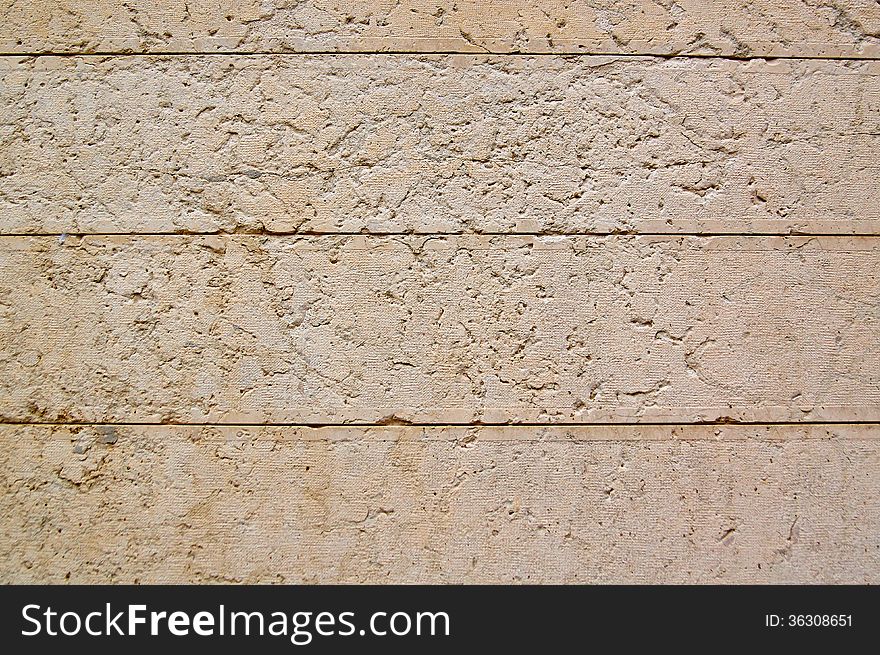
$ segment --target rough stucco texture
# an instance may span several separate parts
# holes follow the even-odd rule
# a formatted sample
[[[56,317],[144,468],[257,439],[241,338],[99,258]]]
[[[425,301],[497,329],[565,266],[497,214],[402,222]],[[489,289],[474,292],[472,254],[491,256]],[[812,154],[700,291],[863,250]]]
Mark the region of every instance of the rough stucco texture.
[[[873,239],[606,237],[170,237],[7,238],[0,241],[0,334],[6,344],[2,362],[2,416],[14,420],[243,422],[437,421],[442,422],[670,420],[880,420],[880,258]]]
[[[876,56],[880,50],[880,13],[874,0],[538,0],[369,0],[358,2],[329,0],[93,0],[1,0],[0,11],[7,20],[0,22],[0,48],[5,52],[146,52],[169,51],[200,52],[392,51],[533,52],[659,54],[685,53],[740,56]]]
[[[170,0],[0,1],[0,258],[0,582],[517,582],[880,583],[880,63],[880,4],[874,0],[670,0],[472,1]]]
[[[845,426],[800,431],[703,426],[676,440],[673,428],[613,428],[594,440],[589,429],[558,431],[521,427],[499,439],[495,429],[327,428],[312,435],[292,428],[3,427],[0,475],[3,483],[0,575],[7,581],[97,582],[707,582],[876,582],[880,556],[877,540],[880,453],[877,427]]]
[[[0,208],[6,233],[218,231],[525,232],[736,232],[877,233],[880,229],[880,191],[876,184],[880,143],[880,62],[785,61],[776,63],[657,58],[410,56],[272,56],[53,58],[0,60],[0,111],[4,149],[0,165]]]

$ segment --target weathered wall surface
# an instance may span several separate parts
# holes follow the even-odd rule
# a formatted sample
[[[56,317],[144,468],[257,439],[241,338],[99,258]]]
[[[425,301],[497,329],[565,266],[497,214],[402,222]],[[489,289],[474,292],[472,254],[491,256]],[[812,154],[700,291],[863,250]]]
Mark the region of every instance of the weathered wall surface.
[[[880,224],[880,164],[880,62],[784,60],[780,62],[606,57],[506,57],[377,55],[311,56],[265,56],[8,58],[0,62],[0,96],[7,148],[0,163],[0,209],[5,233],[224,231],[517,232],[878,233]]]
[[[0,582],[880,582],[880,198],[877,157],[880,134],[880,4],[867,0],[475,2],[153,2],[0,0]]]
[[[278,237],[94,236],[81,238],[8,238],[0,241],[0,334],[5,342],[2,417],[14,420],[334,423],[392,420],[443,422],[671,420],[880,420],[880,259],[874,238],[610,237]]]
[[[620,582],[876,582],[880,556],[877,544],[880,430],[863,426],[758,429],[739,426],[672,428],[335,428],[305,431],[289,428],[62,427],[3,427],[2,480],[4,486],[0,573],[6,581],[105,582]]]
[[[538,0],[368,0],[361,2],[268,0],[60,0],[50,3],[40,0],[3,0],[0,9],[6,19],[0,26],[0,48],[5,52],[222,52],[383,51],[532,52],[725,55],[730,56],[877,57],[880,38],[880,14],[874,0],[810,0],[802,3],[783,0]]]

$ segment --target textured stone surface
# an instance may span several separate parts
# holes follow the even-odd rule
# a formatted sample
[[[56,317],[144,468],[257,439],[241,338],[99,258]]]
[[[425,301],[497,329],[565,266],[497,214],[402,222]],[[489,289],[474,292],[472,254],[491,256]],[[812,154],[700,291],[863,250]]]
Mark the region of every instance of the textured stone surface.
[[[880,222],[877,152],[880,147],[880,68],[874,63],[780,62],[534,57],[396,57],[363,56],[4,59],[0,61],[4,148],[0,167],[0,232],[10,233],[214,231],[218,230],[424,232],[587,232],[596,231],[877,233]]]
[[[0,415],[13,420],[292,422],[390,421],[435,422],[698,420],[880,420],[880,250],[873,238],[641,237],[268,237],[237,235],[198,237],[168,236],[19,237],[0,239]]]
[[[0,50],[7,52],[45,52],[272,51],[376,51],[537,52],[659,54],[685,53],[738,56],[877,56],[880,33],[880,8],[875,0],[635,0],[368,0],[359,3],[332,0],[58,0],[1,0],[0,5]]]
[[[567,582],[880,583],[880,67],[880,3],[875,0],[485,0],[235,0],[0,0],[0,85],[0,582]]]
[[[784,427],[692,426],[686,440],[672,439],[672,429],[602,428],[601,441],[592,441],[590,428],[570,429],[577,441],[546,429],[520,428],[497,441],[494,428],[459,430],[400,428],[305,431],[288,428],[229,428],[3,426],[0,456],[0,579],[4,582],[660,582],[880,582],[880,436],[877,426]],[[741,441],[715,440],[719,430]]]
[[[331,56],[49,58],[0,60],[0,232],[9,233],[214,231],[218,230],[424,232],[734,232],[877,233],[880,220],[877,153],[880,148],[880,64],[872,62],[746,62],[593,57]]]

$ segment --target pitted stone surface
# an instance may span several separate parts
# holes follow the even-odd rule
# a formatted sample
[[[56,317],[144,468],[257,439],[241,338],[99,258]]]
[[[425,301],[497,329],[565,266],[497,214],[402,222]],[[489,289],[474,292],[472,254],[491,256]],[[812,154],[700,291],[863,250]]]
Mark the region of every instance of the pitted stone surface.
[[[880,4],[875,0],[482,0],[128,0],[0,0],[0,137],[0,582],[469,583],[880,583],[880,169]]]
[[[879,233],[880,217],[877,152],[880,148],[880,63],[856,62],[665,60],[657,58],[412,56],[36,58],[1,60],[0,232],[7,233],[128,233],[230,231],[582,233],[586,232],[739,233]]]
[[[0,458],[0,579],[4,582],[422,582],[454,582],[880,583],[880,482],[878,426],[797,427],[692,426],[681,440],[676,428],[605,428],[601,440],[592,440],[592,428],[566,428],[567,436],[546,428],[520,428],[496,441],[496,428],[330,428],[314,431],[290,428],[218,427],[114,427],[116,443],[104,443],[108,426],[2,426]]]
[[[0,337],[6,345],[0,361],[0,414],[9,420],[339,423],[343,422],[527,422],[756,420],[761,421],[879,420],[880,402],[880,252],[872,238],[634,237],[268,237],[237,235],[195,237],[173,236],[0,239]]]
[[[521,52],[726,55],[735,57],[766,56],[876,57],[880,51],[880,9],[875,0],[715,0],[451,0],[369,0],[351,3],[334,0],[65,0],[1,0],[0,5],[0,49],[4,52],[302,52],[306,51]]]

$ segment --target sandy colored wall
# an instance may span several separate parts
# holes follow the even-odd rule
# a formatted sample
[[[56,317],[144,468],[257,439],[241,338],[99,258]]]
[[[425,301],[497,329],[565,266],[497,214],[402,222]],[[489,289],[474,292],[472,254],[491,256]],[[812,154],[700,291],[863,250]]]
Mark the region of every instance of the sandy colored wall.
[[[880,262],[873,238],[609,237],[456,236],[451,237],[162,236],[23,237],[0,240],[0,334],[6,344],[0,415],[10,420],[318,423],[404,421],[416,423],[527,422],[880,420],[880,340],[876,339],[880,297]]]
[[[130,0],[60,0],[51,4],[40,0],[4,0],[0,7],[8,17],[0,30],[0,48],[9,52],[125,52],[137,51],[234,52],[379,51],[530,52],[723,55],[732,56],[864,57],[877,55],[880,20],[874,0],[815,0],[807,3],[778,0],[434,0],[368,0],[356,3],[333,0]]]
[[[866,0],[675,2],[140,2],[2,0],[0,14],[0,582],[880,582],[880,198],[877,157],[880,133],[880,6]]]
[[[0,430],[6,446],[0,456],[4,497],[1,576],[15,582],[520,582],[876,582],[880,556],[877,540],[880,451],[876,427],[838,425],[830,427],[751,427],[735,426],[544,428],[321,428],[210,427],[8,426]]]
[[[880,163],[880,61],[752,60],[629,57],[344,55],[216,56],[13,58],[0,59],[0,93],[9,125],[0,181],[1,231],[8,233],[96,232],[269,231],[576,233],[592,232],[877,234],[880,230]]]

